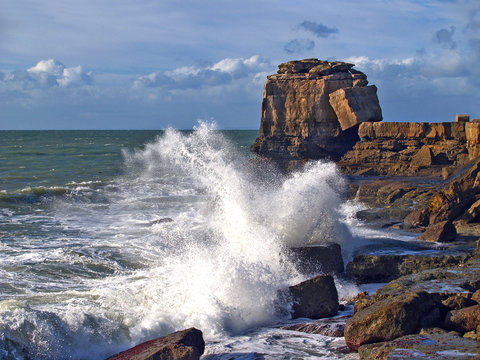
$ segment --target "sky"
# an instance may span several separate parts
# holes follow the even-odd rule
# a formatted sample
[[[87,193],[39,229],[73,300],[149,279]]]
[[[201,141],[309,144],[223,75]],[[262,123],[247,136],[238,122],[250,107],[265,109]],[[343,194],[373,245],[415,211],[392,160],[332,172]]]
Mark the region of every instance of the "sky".
[[[266,76],[276,72],[279,63],[295,59],[314,58],[351,62],[368,75],[369,82],[376,85],[385,121],[454,121],[456,113],[469,113],[472,118],[480,118],[480,0],[288,0],[201,0],[16,0],[1,2],[0,10],[0,129],[163,129],[169,127],[189,130],[200,120],[214,122],[222,129],[259,129],[262,94]]]

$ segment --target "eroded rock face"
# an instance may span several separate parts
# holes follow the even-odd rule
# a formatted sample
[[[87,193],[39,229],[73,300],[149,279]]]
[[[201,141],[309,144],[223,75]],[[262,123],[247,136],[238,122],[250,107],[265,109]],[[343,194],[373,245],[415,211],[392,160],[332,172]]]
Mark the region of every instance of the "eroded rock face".
[[[264,89],[262,105],[262,116],[260,130],[260,136],[252,147],[252,151],[261,156],[274,160],[282,165],[291,161],[328,158],[337,160],[359,140],[355,124],[349,125],[353,122],[365,121],[370,119],[381,120],[381,111],[379,107],[375,89],[371,87],[363,89],[367,83],[365,74],[353,69],[353,64],[338,62],[329,62],[316,59],[306,59],[299,61],[293,61],[279,65],[279,74],[268,76]],[[341,89],[348,89],[345,101],[351,105],[348,113],[352,118],[352,113],[359,113],[355,120],[344,118],[344,112],[337,113],[331,105],[330,94]],[[373,118],[367,114],[370,106],[376,109],[372,112],[376,114]],[[340,124],[339,116],[345,124],[345,131]],[[361,98],[363,93],[369,96],[365,99]],[[343,107],[337,107],[343,111]],[[352,98],[356,101],[354,105]]]
[[[338,120],[343,131],[347,130],[356,126],[363,122],[370,122],[381,121],[383,118],[377,95],[377,87],[373,85],[371,86],[356,86],[349,88],[340,89],[330,94],[329,93],[330,103],[338,117]]]
[[[391,122],[362,122],[358,129],[358,134],[361,140],[355,144],[353,148],[345,154],[339,162],[344,172],[358,175],[366,169],[371,169],[371,175],[399,175],[442,176],[442,172],[450,168],[454,169],[464,165],[472,159],[474,145],[468,146],[466,128],[470,123],[459,122],[433,123]]]

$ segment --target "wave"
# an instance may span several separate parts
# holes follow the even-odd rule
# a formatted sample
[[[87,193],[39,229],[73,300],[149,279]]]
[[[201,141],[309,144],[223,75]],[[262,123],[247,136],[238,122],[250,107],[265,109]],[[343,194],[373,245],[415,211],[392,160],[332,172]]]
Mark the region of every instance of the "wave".
[[[0,337],[4,353],[15,359],[17,353],[40,359],[58,358],[99,359],[139,342],[190,326],[200,328],[209,339],[240,334],[253,327],[270,324],[289,317],[290,301],[281,291],[303,279],[284,253],[288,247],[330,241],[346,244],[351,237],[338,211],[342,202],[339,193],[344,185],[334,163],[318,162],[307,165],[304,170],[286,176],[269,167],[248,160],[210,124],[201,123],[192,133],[186,134],[170,129],[142,150],[124,151],[125,174],[114,181],[115,192],[101,192],[105,199],[106,207],[90,206],[86,203],[65,201],[65,194],[78,184],[71,184],[58,191],[62,198],[55,202],[55,221],[77,231],[75,240],[71,244],[62,239],[52,240],[48,251],[42,248],[36,250],[40,259],[50,259],[44,266],[68,260],[74,251],[89,258],[88,263],[107,263],[116,271],[99,278],[79,277],[64,279],[65,284],[52,282],[52,289],[22,296],[23,302],[10,300],[0,301]],[[29,341],[26,334],[34,334],[35,341]],[[90,189],[98,184],[81,184]]]

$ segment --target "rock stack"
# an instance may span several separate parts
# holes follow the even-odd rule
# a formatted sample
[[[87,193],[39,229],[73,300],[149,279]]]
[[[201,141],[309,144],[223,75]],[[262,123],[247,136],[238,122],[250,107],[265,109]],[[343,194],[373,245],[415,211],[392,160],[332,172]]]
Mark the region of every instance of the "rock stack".
[[[252,151],[260,156],[275,160],[283,168],[302,160],[327,158],[338,161],[358,140],[358,126],[361,122],[382,120],[382,114],[377,95],[376,86],[368,86],[367,76],[354,68],[354,64],[342,62],[331,62],[313,59],[287,62],[279,65],[278,73],[267,77],[263,97],[260,136],[252,147]]]

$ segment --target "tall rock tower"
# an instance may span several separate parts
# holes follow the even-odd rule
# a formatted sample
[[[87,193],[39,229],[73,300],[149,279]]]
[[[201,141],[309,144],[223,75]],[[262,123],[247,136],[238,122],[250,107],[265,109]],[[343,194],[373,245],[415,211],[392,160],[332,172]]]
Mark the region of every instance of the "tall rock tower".
[[[375,86],[369,86],[366,75],[354,69],[352,64],[341,62],[331,62],[314,59],[307,59],[279,64],[278,73],[267,77],[263,95],[260,134],[251,150],[260,156],[274,160],[283,167],[287,167],[293,163],[310,159],[327,159],[337,160],[359,140],[357,132],[359,123],[366,121],[382,121],[382,114]]]

